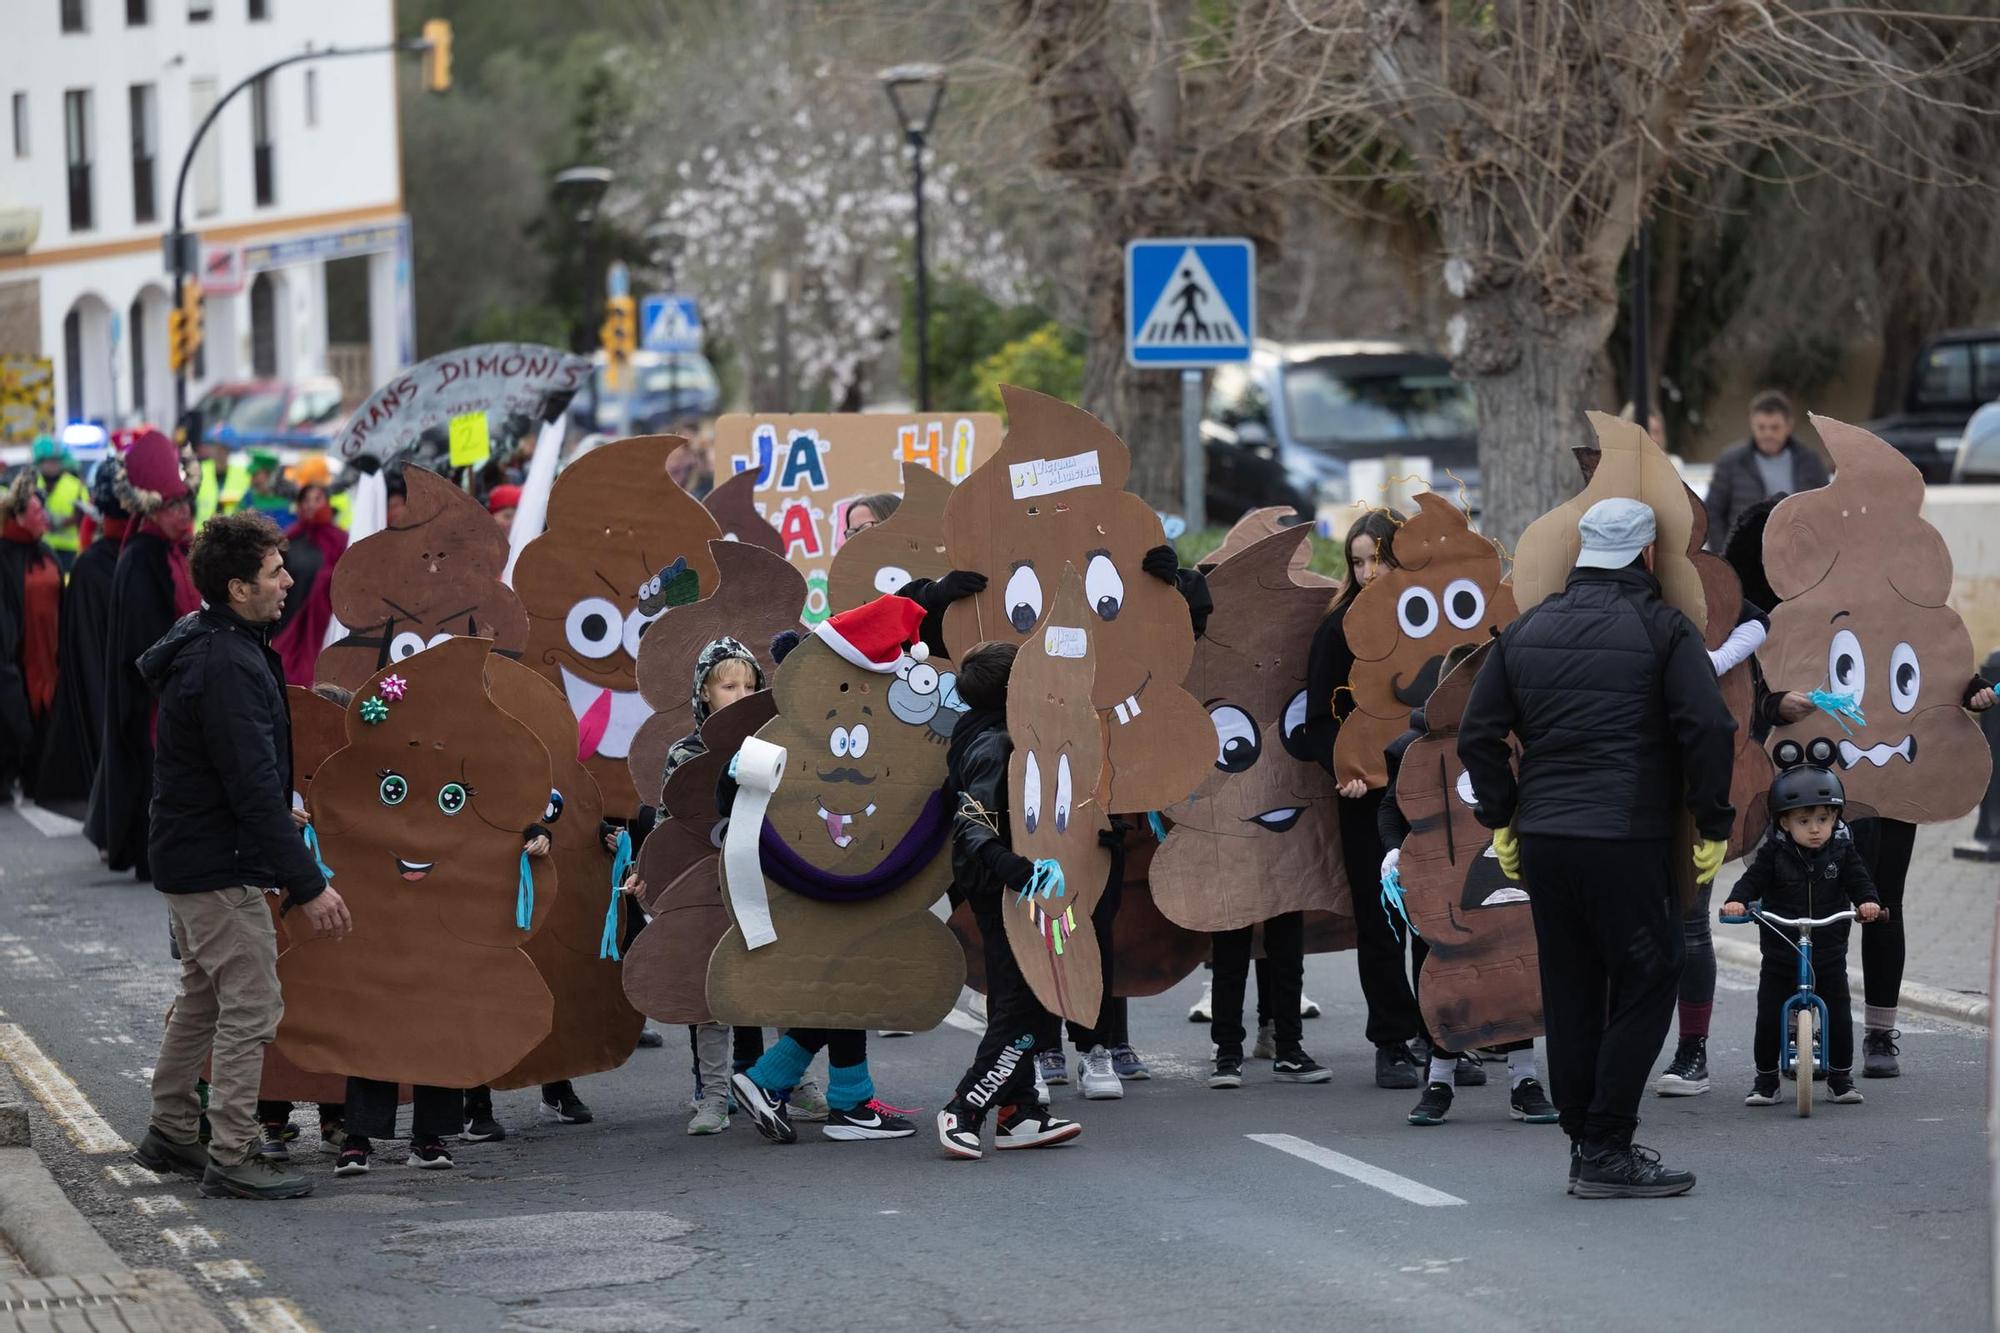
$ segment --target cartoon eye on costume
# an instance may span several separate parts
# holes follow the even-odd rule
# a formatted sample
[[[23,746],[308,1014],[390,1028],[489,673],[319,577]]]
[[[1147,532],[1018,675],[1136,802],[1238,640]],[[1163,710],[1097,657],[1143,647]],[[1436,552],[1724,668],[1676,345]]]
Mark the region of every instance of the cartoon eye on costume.
[[[859,758],[865,755],[869,745],[870,735],[868,727],[864,724],[858,724],[849,731],[848,752],[851,757]]]
[[[391,641],[389,655],[391,661],[400,662],[422,651],[429,645],[423,636],[415,632],[406,630],[396,634]]]
[[[1399,600],[1397,613],[1399,624],[1404,634],[1413,639],[1425,639],[1436,629],[1439,611],[1436,597],[1430,590],[1422,587],[1412,587],[1404,591]]]
[[[595,659],[607,657],[620,647],[622,632],[622,616],[617,606],[608,599],[599,597],[581,599],[571,607],[567,615],[565,630],[569,646],[582,656]]]
[[[651,625],[664,612],[664,608],[659,612],[648,615],[635,609],[626,616],[623,627],[622,645],[627,653],[636,659],[639,649],[640,640]]]
[[[1038,759],[1034,751],[1028,750],[1025,754],[1022,803],[1022,809],[1025,828],[1028,833],[1034,833],[1039,825],[1042,800],[1041,778]]]
[[[1304,761],[1312,758],[1307,748],[1306,729],[1307,695],[1305,691],[1301,690],[1294,694],[1286,705],[1282,719],[1281,738],[1284,748],[1293,758]]]
[[[408,793],[407,783],[403,777],[391,771],[383,771],[378,789],[379,796],[383,804],[393,806],[401,804],[405,799]]]
[[[1055,823],[1057,834],[1067,831],[1072,803],[1072,781],[1069,754],[1063,753],[1058,757],[1055,794]]]
[[[465,806],[468,794],[466,789],[461,783],[446,783],[440,789],[437,796],[437,802],[441,811],[449,816],[459,814]]]
[[[1478,803],[1472,784],[1469,772],[1461,771],[1454,788],[1457,797],[1466,807],[1474,807]]]
[[[1261,750],[1258,728],[1253,718],[1243,709],[1234,705],[1223,704],[1210,708],[1210,716],[1217,736],[1218,750],[1215,766],[1224,772],[1239,773],[1249,769],[1257,760]]]
[[[1451,582],[1444,591],[1443,604],[1444,613],[1452,625],[1461,630],[1475,629],[1484,617],[1486,601],[1483,590],[1470,579],[1460,578]]]
[[[560,820],[564,807],[564,798],[559,790],[551,789],[549,802],[545,808],[542,823],[552,824]]]
[[[897,593],[912,580],[912,576],[907,569],[899,566],[885,565],[878,568],[874,577],[874,587],[877,592],[884,595]]]
[[[1043,602],[1042,588],[1031,563],[1023,563],[1014,570],[1007,583],[1004,595],[1004,603],[1009,621],[1016,632],[1024,634],[1031,630],[1042,614]]]
[[[1862,702],[1865,688],[1865,657],[1859,640],[1851,630],[1842,629],[1833,636],[1829,649],[1828,672],[1832,692],[1851,696],[1857,705]]]
[[[910,663],[898,671],[912,692],[921,695],[928,695],[936,692],[939,686],[939,674],[935,668],[926,663]]]
[[[831,732],[829,746],[832,754],[838,757],[846,757],[850,750],[850,734],[847,728],[837,727]]]
[[[1898,642],[1892,652],[1889,675],[1892,702],[1897,711],[1904,713],[1912,712],[1916,705],[1921,686],[1921,667],[1916,651],[1909,642]]]
[[[1124,597],[1123,581],[1107,554],[1098,553],[1091,556],[1085,571],[1085,594],[1087,603],[1105,622],[1115,619],[1121,610]]]

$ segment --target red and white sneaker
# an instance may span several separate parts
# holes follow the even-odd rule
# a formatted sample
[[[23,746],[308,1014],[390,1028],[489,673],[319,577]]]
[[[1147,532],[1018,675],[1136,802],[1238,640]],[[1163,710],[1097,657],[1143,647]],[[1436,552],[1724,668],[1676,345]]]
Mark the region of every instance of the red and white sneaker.
[[[1078,1136],[1084,1128],[1078,1123],[1056,1117],[1037,1105],[1031,1109],[1004,1108],[996,1125],[995,1150],[1003,1150],[1048,1147],[1064,1143]]]
[[[949,1157],[966,1160],[978,1160],[983,1156],[980,1134],[980,1122],[948,1106],[937,1114],[936,1123],[940,1145]]]

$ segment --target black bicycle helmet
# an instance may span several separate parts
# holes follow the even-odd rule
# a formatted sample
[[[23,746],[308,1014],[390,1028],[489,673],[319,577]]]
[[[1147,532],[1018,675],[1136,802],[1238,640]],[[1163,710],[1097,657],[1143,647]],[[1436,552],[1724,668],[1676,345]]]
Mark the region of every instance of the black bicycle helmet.
[[[1784,770],[1776,776],[1767,796],[1769,811],[1773,817],[1798,809],[1825,806],[1839,810],[1845,806],[1844,789],[1839,777],[1828,768],[1809,764],[1801,764]]]

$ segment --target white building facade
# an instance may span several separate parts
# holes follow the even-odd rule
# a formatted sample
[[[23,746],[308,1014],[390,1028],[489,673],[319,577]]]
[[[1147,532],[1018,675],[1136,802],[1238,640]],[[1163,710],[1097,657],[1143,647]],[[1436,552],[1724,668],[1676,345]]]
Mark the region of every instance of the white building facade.
[[[177,176],[195,128],[217,101],[262,65],[303,51],[385,45],[395,38],[392,0],[8,0],[0,34],[0,358],[46,358],[54,367],[56,420],[172,425],[175,400],[166,344],[172,283],[163,241],[173,217]],[[402,206],[396,66],[415,57],[385,52],[302,62],[277,71],[231,97],[203,139],[187,170],[182,225],[200,237],[200,264],[207,295],[203,352],[189,376],[189,406],[211,385],[245,379],[297,380],[334,373],[354,401],[414,359],[408,222]]]

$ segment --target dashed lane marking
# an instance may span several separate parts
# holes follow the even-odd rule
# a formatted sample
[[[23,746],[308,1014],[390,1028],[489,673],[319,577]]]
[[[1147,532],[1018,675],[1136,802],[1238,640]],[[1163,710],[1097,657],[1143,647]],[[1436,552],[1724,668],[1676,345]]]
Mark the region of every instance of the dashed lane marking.
[[[205,1282],[217,1291],[232,1285],[261,1285],[262,1271],[251,1261],[240,1259],[195,1261],[194,1268]]]
[[[109,1165],[104,1168],[105,1176],[121,1188],[133,1188],[156,1187],[166,1182],[170,1177],[155,1173],[145,1168],[133,1165]]]
[[[83,823],[24,801],[16,804],[16,810],[25,820],[46,838],[53,838],[82,835]]]
[[[19,1025],[0,1022],[0,1058],[4,1060],[83,1153],[129,1153],[133,1147],[104,1120],[81,1089],[44,1053]]]
[[[149,1217],[171,1215],[185,1215],[188,1211],[185,1202],[171,1194],[131,1198],[129,1202],[142,1214]]]
[[[227,1308],[239,1326],[251,1333],[318,1333],[317,1327],[290,1301],[279,1298],[263,1297],[229,1303]]]
[[[163,1228],[159,1235],[184,1258],[197,1251],[218,1249],[220,1244],[218,1236],[204,1226],[190,1226],[181,1228]]]
[[[1417,1205],[1426,1207],[1465,1206],[1467,1201],[1408,1178],[1289,1134],[1249,1134],[1247,1138]]]

